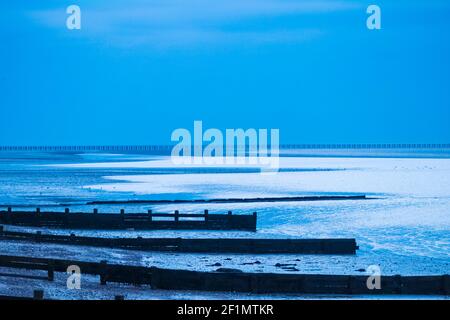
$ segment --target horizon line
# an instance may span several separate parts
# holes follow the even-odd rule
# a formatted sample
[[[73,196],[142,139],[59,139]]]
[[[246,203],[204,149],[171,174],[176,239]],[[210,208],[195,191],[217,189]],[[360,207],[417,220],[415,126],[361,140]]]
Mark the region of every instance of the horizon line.
[[[174,145],[39,145],[31,145],[7,146],[0,146],[0,151],[84,151],[160,151],[173,149]],[[409,143],[400,144],[392,143],[367,143],[345,144],[321,144],[280,144],[279,149],[291,150],[296,149],[450,149],[450,143],[417,143],[419,144]],[[270,143],[266,148],[271,148]]]

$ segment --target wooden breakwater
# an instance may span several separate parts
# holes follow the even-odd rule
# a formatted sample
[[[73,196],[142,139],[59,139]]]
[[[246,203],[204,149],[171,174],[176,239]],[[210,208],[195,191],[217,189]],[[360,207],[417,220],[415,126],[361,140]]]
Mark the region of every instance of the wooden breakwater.
[[[119,214],[109,213],[98,213],[97,209],[93,209],[93,213],[71,212],[66,208],[64,212],[44,212],[37,208],[36,211],[13,211],[11,207],[6,210],[0,211],[0,223],[21,226],[47,227],[51,228],[68,229],[80,229],[113,230],[127,229],[144,230],[169,229],[206,230],[231,230],[256,231],[257,216],[256,212],[250,215],[232,214],[231,210],[226,214],[209,214],[208,209],[201,214],[180,214],[178,210],[173,213],[154,213],[150,210],[146,213],[136,213],[128,214],[122,209]]]
[[[368,276],[360,275],[330,275],[296,274],[252,273],[236,272],[205,272],[163,269],[154,267],[145,267],[113,264],[109,264],[105,261],[94,262],[71,261],[58,259],[36,258],[1,255],[0,260],[0,266],[12,268],[19,268],[35,270],[44,270],[48,272],[49,280],[53,280],[54,272],[66,272],[69,266],[76,265],[80,268],[82,274],[92,274],[100,276],[100,284],[105,285],[109,282],[150,285],[152,289],[216,291],[260,293],[289,293],[312,294],[342,294],[346,295],[387,294],[440,295],[450,295],[450,275],[424,276],[381,276],[381,289],[369,289],[367,285]]]
[[[4,295],[0,295],[0,300],[21,300],[25,301],[38,300],[51,300],[49,299],[44,299],[44,291],[40,289],[36,289],[38,290],[33,290],[33,297],[24,297],[16,296]]]
[[[294,274],[254,273],[244,273],[236,272],[232,273],[206,272],[160,269],[154,267],[152,278],[152,288],[157,289],[184,290],[217,291],[247,292],[256,293],[291,293],[314,294],[342,294],[346,295],[385,294],[445,295],[450,295],[450,275],[430,276],[381,276],[381,288],[370,290],[367,285],[368,276],[340,275]]]
[[[124,204],[151,204],[155,205],[168,204],[197,204],[220,203],[250,203],[273,202],[292,202],[315,201],[327,201],[350,200],[367,200],[372,199],[365,196],[367,195],[355,195],[347,196],[335,195],[333,196],[307,196],[285,197],[272,197],[250,198],[235,198],[213,199],[193,199],[189,200],[185,199],[173,200],[147,200],[143,199],[129,200],[117,200],[95,201],[85,203],[88,205],[103,205],[107,204],[111,205]]]
[[[21,241],[31,241],[41,243],[53,243],[57,244],[90,246],[133,250],[150,251],[177,252],[206,253],[229,253],[274,254],[355,254],[358,248],[355,239],[262,239],[234,238],[230,239],[218,238],[198,239],[168,238],[114,238],[92,237],[76,236],[75,234],[67,235],[61,235],[43,234],[39,231],[35,233],[8,231],[4,231],[2,226],[0,226],[0,239],[4,240]]]

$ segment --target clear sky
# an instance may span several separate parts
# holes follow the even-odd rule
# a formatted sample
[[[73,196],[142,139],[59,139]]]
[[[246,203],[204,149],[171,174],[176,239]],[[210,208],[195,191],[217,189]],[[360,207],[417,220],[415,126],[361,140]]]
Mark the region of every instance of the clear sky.
[[[280,128],[280,143],[450,143],[450,1],[416,0],[361,1],[333,0],[113,0],[103,1],[81,0],[0,1],[0,145],[169,144],[172,130],[179,128],[192,128],[194,120],[202,120],[205,128]],[[369,4],[379,4],[382,14],[382,30],[371,30],[366,27],[366,9]],[[73,3],[81,7],[81,30],[67,30],[66,25],[66,7]]]

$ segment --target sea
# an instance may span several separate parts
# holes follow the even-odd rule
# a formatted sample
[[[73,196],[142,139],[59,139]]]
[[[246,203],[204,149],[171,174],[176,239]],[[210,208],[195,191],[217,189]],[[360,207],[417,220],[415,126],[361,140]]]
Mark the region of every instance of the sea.
[[[0,241],[0,254],[99,261],[189,270],[214,271],[220,266],[250,272],[257,272],[365,275],[373,264],[379,267],[382,275],[441,275],[450,273],[450,159],[448,153],[429,153],[410,151],[406,153],[388,152],[351,152],[282,152],[279,171],[266,174],[254,166],[238,165],[231,166],[175,165],[170,156],[139,153],[0,152],[0,211],[12,206],[13,210],[41,210],[62,212],[67,206],[72,211],[90,212],[95,208],[104,213],[117,214],[122,209],[130,213],[152,211],[168,213],[177,210],[183,213],[201,213],[207,208],[211,214],[231,211],[235,214],[257,213],[257,232],[160,230],[156,231],[107,231],[38,229],[47,233],[84,235],[106,237],[263,238],[355,238],[359,249],[355,256],[325,255],[297,255],[199,254],[146,252],[8,241]],[[351,298],[346,296],[287,295],[193,292],[154,290],[145,286],[137,287],[114,284],[99,286],[96,277],[85,275],[80,290],[68,290],[66,286],[66,274],[57,274],[54,284],[35,280],[23,280],[3,275],[9,271],[0,267],[0,294],[31,295],[33,289],[42,288],[48,297],[59,299],[107,299],[119,293],[130,299],[282,299]],[[366,200],[236,203],[126,204],[130,200],[181,200],[239,198],[295,197],[312,195],[366,195]],[[120,204],[90,205],[89,201],[124,201]],[[5,226],[5,230],[18,230],[36,232],[36,228]],[[35,271],[20,271],[26,274],[39,272]]]

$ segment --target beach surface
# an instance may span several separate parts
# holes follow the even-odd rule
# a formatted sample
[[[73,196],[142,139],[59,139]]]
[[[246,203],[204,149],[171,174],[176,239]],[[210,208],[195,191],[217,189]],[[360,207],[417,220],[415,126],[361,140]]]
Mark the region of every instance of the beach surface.
[[[156,200],[279,197],[322,195],[365,195],[372,199],[364,200],[243,203],[196,203],[149,205],[145,204],[95,205],[100,212],[117,213],[123,208],[128,212],[166,212],[201,213],[206,208],[211,213],[225,213],[230,210],[237,214],[257,211],[258,215],[257,232],[217,231],[134,231],[40,230],[44,233],[53,233],[111,237],[133,237],[238,238],[355,238],[360,248],[355,256],[196,254],[145,252],[7,241],[0,242],[0,254],[64,258],[91,261],[107,260],[111,262],[189,270],[214,271],[218,266],[252,272],[310,273],[319,274],[366,274],[368,266],[378,265],[384,275],[437,275],[450,273],[450,159],[440,158],[281,157],[280,170],[277,174],[263,174],[255,167],[230,167],[174,166],[169,157],[144,155],[112,154],[25,154],[1,153],[0,158],[0,210],[10,206],[24,210],[34,210],[37,206],[50,211],[62,211],[66,205],[73,211],[91,211],[94,207],[85,203],[101,200]],[[118,286],[131,298],[237,298],[250,296],[239,294],[193,293],[170,293],[128,286]],[[89,292],[72,294],[54,284],[47,284],[49,294],[55,298],[80,298],[104,298],[111,294],[107,290],[93,289]],[[24,295],[23,282],[6,276],[0,287],[0,294],[6,294],[13,288]],[[36,231],[39,229],[5,226],[6,230]],[[286,264],[292,267],[284,268],[278,266]]]

